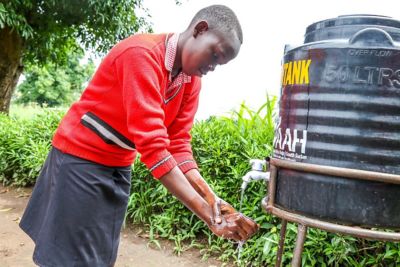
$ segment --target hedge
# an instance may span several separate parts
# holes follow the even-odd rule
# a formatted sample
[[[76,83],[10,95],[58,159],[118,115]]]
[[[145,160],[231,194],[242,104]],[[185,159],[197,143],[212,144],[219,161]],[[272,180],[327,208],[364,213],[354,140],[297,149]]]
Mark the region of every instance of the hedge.
[[[225,262],[235,263],[240,266],[272,266],[275,262],[279,236],[280,220],[264,212],[261,208],[260,201],[267,193],[265,185],[261,182],[249,183],[243,202],[242,212],[256,220],[261,226],[260,231],[252,238],[245,243],[241,255],[241,262],[237,261],[237,244],[214,236],[201,221],[170,195],[158,181],[154,180],[138,158],[132,166],[132,184],[126,219],[126,223],[139,224],[149,232],[149,242],[159,246],[158,239],[169,239],[175,243],[175,252],[179,254],[189,248],[194,247],[200,249],[204,257],[214,256]],[[233,113],[231,117],[212,117],[206,120],[196,122],[192,131],[192,143],[194,155],[204,177],[218,195],[239,209],[241,177],[250,169],[248,161],[253,158],[263,158],[271,153],[273,134],[273,109],[276,99],[270,99],[257,111],[251,110],[243,104],[238,111]],[[46,111],[29,120],[0,115],[0,182],[6,185],[28,186],[33,185],[50,147],[51,138],[64,112]],[[332,234],[315,229],[309,229],[302,258],[303,266],[398,266],[400,262],[400,248],[398,243],[368,241],[347,236]],[[290,265],[297,230],[295,224],[288,224],[283,265]]]

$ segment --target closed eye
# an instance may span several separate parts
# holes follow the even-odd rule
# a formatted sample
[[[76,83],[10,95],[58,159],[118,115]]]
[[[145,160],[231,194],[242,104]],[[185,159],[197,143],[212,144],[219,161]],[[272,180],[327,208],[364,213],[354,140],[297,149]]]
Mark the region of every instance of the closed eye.
[[[219,61],[218,60],[219,57],[217,53],[213,53],[212,57],[213,55],[213,60],[215,63]]]

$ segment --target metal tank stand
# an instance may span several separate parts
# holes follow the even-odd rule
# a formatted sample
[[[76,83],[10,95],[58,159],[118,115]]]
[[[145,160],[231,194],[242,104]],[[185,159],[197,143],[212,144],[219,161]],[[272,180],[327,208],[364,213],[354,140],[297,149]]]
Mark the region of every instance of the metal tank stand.
[[[387,232],[365,228],[342,225],[311,218],[283,210],[275,206],[276,184],[278,168],[290,169],[299,171],[343,177],[352,179],[369,180],[396,184],[400,184],[400,175],[396,175],[359,170],[317,165],[305,163],[294,162],[271,158],[270,161],[270,177],[268,185],[269,196],[262,199],[262,207],[268,212],[282,219],[278,249],[275,267],[281,266],[282,258],[284,250],[284,243],[288,221],[298,224],[298,229],[296,243],[293,254],[291,266],[296,267],[301,266],[301,257],[303,250],[308,227],[316,228],[330,232],[354,236],[360,238],[383,241],[400,242],[400,233],[394,232]]]

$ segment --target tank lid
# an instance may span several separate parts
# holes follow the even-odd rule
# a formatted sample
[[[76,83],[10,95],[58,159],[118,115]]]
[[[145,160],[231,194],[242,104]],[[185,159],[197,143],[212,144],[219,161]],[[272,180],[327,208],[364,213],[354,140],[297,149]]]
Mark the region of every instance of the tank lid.
[[[399,21],[387,16],[368,14],[352,14],[348,15],[343,15],[336,18],[329,19],[317,22],[312,24],[307,27],[305,35],[305,43],[325,40],[330,39],[350,38],[354,33],[363,28],[372,27],[382,28],[391,32],[396,32],[396,38],[400,30],[400,21]]]

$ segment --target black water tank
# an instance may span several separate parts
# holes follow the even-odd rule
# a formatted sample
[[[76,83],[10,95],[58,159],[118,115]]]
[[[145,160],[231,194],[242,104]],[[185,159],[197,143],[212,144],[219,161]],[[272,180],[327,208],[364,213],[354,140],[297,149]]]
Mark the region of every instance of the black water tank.
[[[303,45],[296,47],[286,46],[283,63],[281,95],[279,105],[279,117],[276,125],[273,157],[290,161],[400,175],[400,22],[389,17],[370,15],[349,15],[314,23],[307,28]],[[345,224],[376,227],[400,228],[400,185],[308,173],[281,168],[278,173],[276,203],[280,207],[286,210],[316,218]]]

